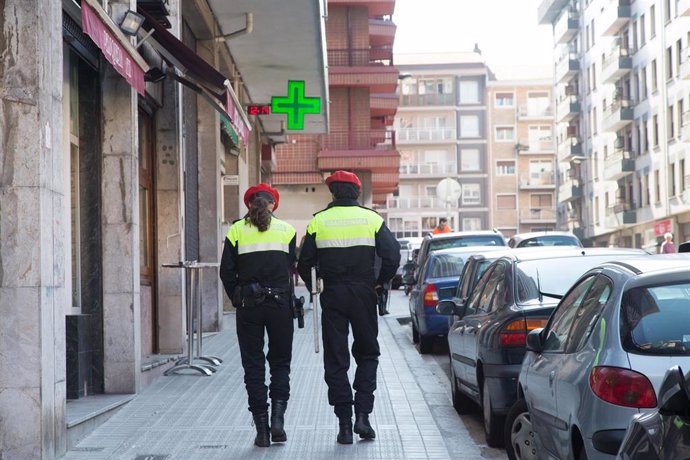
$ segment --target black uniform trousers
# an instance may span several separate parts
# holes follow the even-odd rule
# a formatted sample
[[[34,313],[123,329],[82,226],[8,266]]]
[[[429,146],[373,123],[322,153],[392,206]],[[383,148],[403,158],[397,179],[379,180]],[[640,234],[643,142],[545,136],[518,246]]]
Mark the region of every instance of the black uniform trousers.
[[[356,413],[371,413],[373,409],[377,370],[380,351],[377,339],[378,331],[378,321],[376,305],[377,299],[375,290],[370,283],[336,283],[324,281],[324,290],[320,297],[322,308],[322,321],[325,379],[328,386],[329,404],[333,406],[337,417],[351,417],[353,402]],[[350,352],[348,348],[348,340],[349,326],[351,326],[353,335],[352,355],[357,365],[353,386],[351,387],[347,373],[350,366]],[[353,401],[352,387],[356,391]]]
[[[294,332],[293,318],[287,299],[278,302],[273,299],[268,299],[255,307],[241,307],[237,309],[236,318],[237,333],[242,363],[244,370],[244,380],[247,393],[249,409],[252,413],[259,413],[266,412],[268,408],[265,366],[266,359],[268,360],[270,372],[270,398],[274,400],[282,400],[287,401],[289,397],[289,378],[292,352],[293,330]],[[264,331],[268,332],[268,354],[264,356]]]

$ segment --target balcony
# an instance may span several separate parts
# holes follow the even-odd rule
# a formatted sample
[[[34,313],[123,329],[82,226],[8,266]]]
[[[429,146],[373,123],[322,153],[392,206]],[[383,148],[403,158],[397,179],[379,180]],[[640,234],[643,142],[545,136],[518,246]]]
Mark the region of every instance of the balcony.
[[[686,79],[690,79],[690,46],[688,46],[683,49],[682,56],[683,56],[680,71],[681,78]],[[690,2],[690,0],[687,1]]]
[[[676,5],[677,5],[677,14],[679,15],[686,16],[690,16],[690,0],[679,0]]]
[[[604,172],[603,170],[604,179],[609,180],[617,180],[632,174],[635,172],[635,160],[630,157],[630,152],[626,150],[618,150],[604,160]]]
[[[559,100],[557,108],[557,122],[568,122],[580,115],[580,104],[577,95],[571,95],[569,96],[563,96],[563,98]]]
[[[392,46],[358,49],[329,49],[327,53],[329,69],[329,87],[366,87],[373,93],[395,93],[398,83],[399,71],[392,65],[393,59]]]
[[[577,75],[580,69],[579,61],[576,53],[571,52],[562,57],[556,65],[555,74],[557,83],[563,83],[567,81],[573,77]]]
[[[616,46],[608,56],[604,60],[602,72],[602,78],[605,83],[613,83],[628,73],[632,71],[632,60],[631,53],[629,49]]]
[[[441,143],[456,142],[457,137],[455,128],[402,128],[397,131],[397,140],[401,143]]]
[[[555,207],[553,208],[540,208],[520,209],[519,218],[521,224],[550,223],[555,223],[557,220],[557,211]]]
[[[682,118],[681,135],[683,142],[690,142],[690,109],[682,114]]]
[[[519,178],[519,188],[523,190],[551,190],[555,189],[555,176],[553,172],[545,172],[540,174],[521,174]]]
[[[526,105],[523,105],[518,108],[518,112],[517,114],[518,120],[524,121],[533,120],[550,120],[553,116],[553,108],[550,106],[539,109],[532,108]]]
[[[579,15],[576,11],[570,10],[567,12],[563,13],[554,26],[554,39],[556,44],[564,44],[570,42],[577,34],[579,27]]]
[[[420,176],[431,177],[446,177],[449,175],[453,175],[457,174],[457,163],[451,162],[441,164],[430,164],[426,163],[420,164],[401,164],[399,172],[401,176],[411,176],[416,177]]]
[[[410,95],[402,95],[401,100],[401,105],[409,107],[424,106],[455,106],[455,94],[412,94]]]
[[[602,128],[604,131],[615,132],[633,122],[634,117],[634,110],[632,106],[632,102],[628,99],[620,99],[608,106],[604,113]]]
[[[371,173],[389,173],[397,175],[400,167],[400,156],[396,149],[395,132],[383,129],[377,130],[345,131],[337,131],[321,136],[321,149],[317,156],[317,165],[320,170],[329,171],[340,169],[373,171]]]
[[[445,209],[446,207],[445,201],[442,200],[437,197],[430,196],[402,197],[398,196],[388,197],[386,203],[387,209]]]
[[[397,27],[390,19],[385,19],[377,18],[369,20],[369,28],[370,44],[372,47],[389,46],[393,46]]]
[[[553,154],[555,151],[555,147],[552,140],[548,139],[549,140],[534,140],[530,141],[526,144],[519,142],[514,146],[518,154],[523,155],[546,154]]]
[[[558,149],[558,157],[560,161],[569,162],[575,160],[584,160],[585,158],[583,151],[582,145],[577,138],[573,137],[569,137],[564,141],[559,144]]]
[[[393,55],[392,47],[388,46],[376,47],[356,49],[352,48],[346,49],[328,49],[327,54],[329,67],[353,67],[375,65],[392,65]]]
[[[370,93],[370,109],[372,117],[388,117],[393,118],[399,105],[399,98],[397,94],[393,93]]]
[[[605,8],[599,18],[600,30],[602,30],[602,35],[607,36],[612,36],[617,35],[620,31],[631,19],[631,0],[614,0]]]
[[[543,0],[538,8],[538,20],[539,24],[552,24],[556,19],[561,11],[570,3],[569,0]]]
[[[618,228],[624,225],[637,224],[637,214],[630,204],[624,203],[620,203],[613,206],[609,206],[606,210],[605,224],[607,228],[612,229]]]
[[[370,18],[381,16],[393,15],[395,7],[395,0],[328,0],[328,5],[329,9],[335,7],[367,7]]]
[[[559,187],[558,198],[558,202],[567,202],[576,200],[582,198],[582,189],[581,185],[572,183],[573,182],[567,182]]]

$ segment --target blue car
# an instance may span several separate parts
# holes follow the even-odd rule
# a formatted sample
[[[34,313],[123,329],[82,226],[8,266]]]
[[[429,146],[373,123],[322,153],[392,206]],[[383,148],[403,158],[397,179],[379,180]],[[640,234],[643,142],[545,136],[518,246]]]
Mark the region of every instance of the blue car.
[[[449,323],[446,315],[438,314],[435,309],[437,303],[441,300],[453,297],[464,265],[468,258],[475,253],[493,250],[505,249],[505,247],[497,247],[471,246],[439,250],[430,252],[428,257],[419,271],[410,294],[409,305],[412,327],[413,342],[419,344],[419,351],[423,354],[431,352],[435,338],[441,336],[447,336]]]

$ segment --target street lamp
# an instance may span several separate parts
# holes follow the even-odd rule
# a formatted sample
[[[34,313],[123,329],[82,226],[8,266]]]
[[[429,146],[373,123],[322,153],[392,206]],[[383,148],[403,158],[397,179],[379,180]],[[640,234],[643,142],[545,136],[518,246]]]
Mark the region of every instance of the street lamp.
[[[457,201],[461,195],[461,187],[458,181],[452,178],[444,178],[437,184],[436,191],[437,196],[445,202],[446,206],[446,213],[449,223],[451,222],[450,209],[451,203],[457,203]]]

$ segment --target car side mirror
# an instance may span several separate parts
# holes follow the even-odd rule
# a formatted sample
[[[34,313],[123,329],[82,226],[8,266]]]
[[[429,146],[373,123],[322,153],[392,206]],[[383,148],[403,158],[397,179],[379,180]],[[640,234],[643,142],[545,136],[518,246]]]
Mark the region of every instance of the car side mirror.
[[[537,353],[541,353],[543,349],[542,334],[543,328],[541,328],[530,331],[526,339],[526,349],[533,352]]]
[[[435,310],[436,312],[443,315],[460,315],[458,311],[460,307],[459,308],[453,300],[442,300],[436,305]],[[464,307],[462,310],[464,311]]]
[[[676,365],[667,370],[660,387],[658,399],[659,413],[664,416],[669,416],[684,415],[690,413],[690,401],[686,386],[685,379],[680,367]]]

